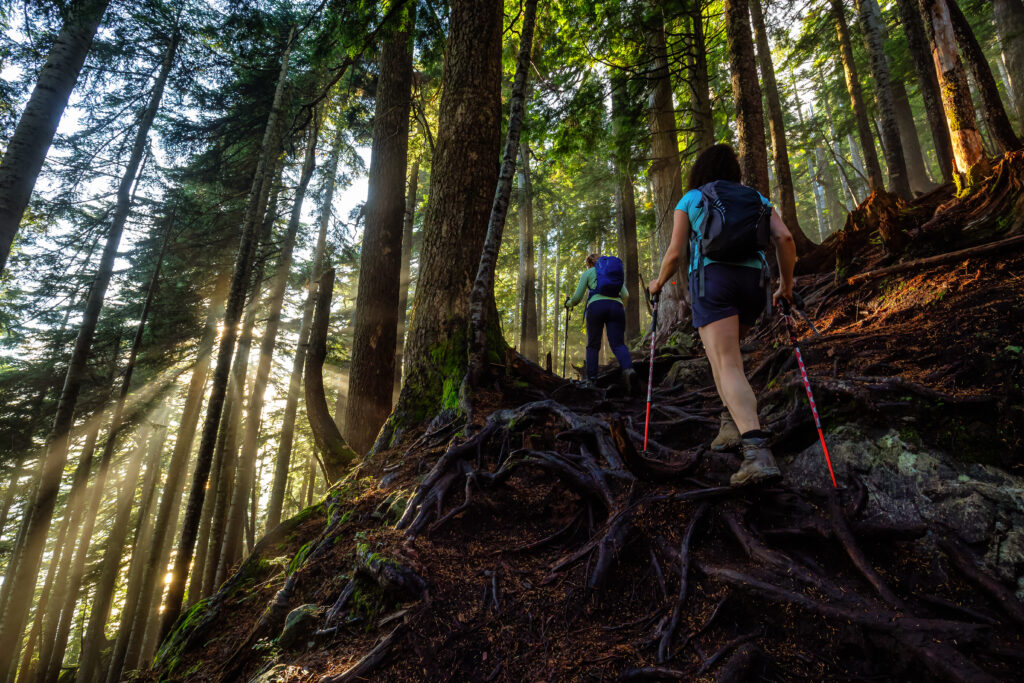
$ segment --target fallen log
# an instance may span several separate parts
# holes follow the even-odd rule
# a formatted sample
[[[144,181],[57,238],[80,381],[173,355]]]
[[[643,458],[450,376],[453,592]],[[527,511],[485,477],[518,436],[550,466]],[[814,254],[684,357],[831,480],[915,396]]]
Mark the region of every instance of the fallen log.
[[[852,276],[846,279],[845,284],[850,286],[888,275],[903,273],[920,268],[924,268],[949,263],[968,258],[996,252],[1003,252],[1024,247],[1024,234],[956,251],[888,266]]]

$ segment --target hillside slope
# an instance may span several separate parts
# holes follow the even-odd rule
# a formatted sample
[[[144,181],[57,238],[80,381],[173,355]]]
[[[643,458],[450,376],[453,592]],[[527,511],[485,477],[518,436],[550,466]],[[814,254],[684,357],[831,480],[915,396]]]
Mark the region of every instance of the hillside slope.
[[[458,424],[435,425],[362,466],[316,506],[267,535],[230,582],[184,617],[144,680],[257,681],[437,680],[474,681],[837,679],[976,681],[1013,678],[1024,655],[1024,249],[1020,249],[1023,155],[1003,159],[988,187],[962,202],[941,190],[907,207],[886,196],[872,196],[808,262],[823,270],[797,280],[821,337],[795,322],[840,487],[833,490],[783,320],[775,316],[744,341],[748,364],[785,478],[779,485],[754,491],[727,488],[738,456],[708,451],[721,407],[697,343],[661,349],[656,360],[651,448],[642,456],[643,402],[622,395],[611,368],[597,390],[585,391],[513,362],[505,382],[485,397],[487,421],[457,435]],[[1000,246],[955,256],[956,251],[999,242]]]

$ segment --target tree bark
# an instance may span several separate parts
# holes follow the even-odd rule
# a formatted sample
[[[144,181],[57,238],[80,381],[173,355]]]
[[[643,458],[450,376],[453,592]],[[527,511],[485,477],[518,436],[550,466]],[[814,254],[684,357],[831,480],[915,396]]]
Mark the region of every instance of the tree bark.
[[[981,103],[981,112],[992,138],[999,152],[1006,153],[1020,148],[1021,142],[1013,130],[1001,99],[996,81],[988,61],[969,23],[955,0],[946,0],[957,44],[977,87]]]
[[[843,66],[852,107],[857,124],[857,130],[866,170],[870,191],[882,190],[885,186],[876,150],[862,90],[854,59],[849,29],[842,0],[829,0],[833,19],[835,23],[840,50],[840,55]]]
[[[318,236],[314,251],[312,272],[303,309],[303,314],[290,377],[276,459],[274,479],[268,503],[266,526],[266,532],[272,529],[280,523],[284,499],[287,486],[299,394],[316,296],[316,289],[323,270],[327,231],[330,219],[341,149],[344,141],[344,129],[339,124],[325,172],[325,187],[321,207]]]
[[[87,377],[87,365],[92,349],[92,344],[106,292],[111,278],[121,236],[131,208],[131,191],[145,151],[148,134],[160,104],[167,78],[173,64],[179,39],[176,33],[167,48],[147,106],[141,115],[127,166],[119,184],[114,214],[96,275],[91,287],[61,394],[51,433],[48,437],[38,488],[26,514],[25,541],[17,557],[10,562],[6,581],[11,581],[10,595],[0,627],[0,672],[9,671],[19,649],[22,630],[35,587],[41,556],[52,517],[63,470],[67,461],[70,439],[79,392]],[[14,222],[20,220],[22,205]],[[0,255],[7,253],[0,247]]]
[[[715,144],[714,122],[710,98],[710,89],[707,60],[707,53],[703,11],[704,5],[703,0],[692,0],[687,5],[686,15],[690,26],[690,48],[687,55],[687,60],[690,72],[689,77],[686,81],[690,96],[690,105],[694,140],[698,152]]]
[[[859,17],[874,83],[875,99],[881,122],[880,128],[889,179],[889,189],[905,200],[910,200],[912,196],[907,167],[896,112],[889,65],[884,49],[884,32],[881,13],[876,0],[859,0]]]
[[[519,272],[521,321],[520,338],[520,352],[526,358],[534,362],[538,362],[538,321],[536,277],[534,259],[534,246],[533,193],[529,165],[530,152],[528,144],[522,142],[519,147],[520,160],[517,169],[519,209]]]
[[[276,272],[269,288],[267,319],[262,338],[258,363],[246,411],[246,421],[236,478],[232,493],[224,539],[221,549],[219,580],[223,580],[237,560],[237,548],[240,547],[247,516],[248,499],[253,483],[265,392],[268,382],[292,260],[305,194],[315,166],[315,155],[320,126],[314,125],[310,130],[305,155],[286,233],[282,241]]]
[[[411,284],[411,265],[414,222],[418,196],[418,178],[421,158],[417,157],[414,161],[409,176],[403,227],[402,248],[402,266],[399,283],[398,327],[396,341],[394,381],[392,401],[397,401],[401,389],[406,327],[407,323],[409,289]]]
[[[346,433],[352,448],[361,455],[369,451],[392,408],[403,228],[412,78],[412,54],[410,39],[415,21],[415,12],[410,10],[404,25],[383,42],[381,53],[365,215],[366,220],[361,252],[346,417]]]
[[[70,3],[68,18],[54,41],[46,62],[40,71],[32,94],[6,147],[0,167],[0,275],[4,271],[14,239],[53,138],[85,60],[109,0],[80,0]],[[9,653],[0,657],[0,667],[9,660]],[[10,641],[0,640],[5,647]]]
[[[321,450],[326,474],[330,484],[340,479],[359,458],[359,454],[352,449],[341,434],[328,409],[323,383],[322,368],[326,355],[326,343],[329,325],[331,300],[333,293],[335,270],[329,269],[322,275],[318,284],[314,317],[310,331],[309,346],[305,361],[305,395],[307,414],[317,448]]]
[[[783,114],[778,85],[771,56],[762,8],[759,0],[750,0],[748,4],[757,46],[757,52],[769,115],[769,126],[771,137],[775,175],[778,183],[780,211],[781,218],[794,236],[798,255],[806,254],[815,246],[803,232],[798,222],[791,169],[789,159]]]
[[[624,264],[627,289],[635,293],[625,300],[626,326],[626,340],[636,339],[640,334],[640,313],[639,304],[643,293],[637,290],[640,282],[637,240],[635,196],[633,182],[632,150],[629,139],[632,129],[636,124],[628,101],[627,82],[625,74],[621,72],[614,72],[611,79],[612,134],[616,145],[615,171],[617,179],[615,198],[616,208],[616,227],[620,245],[619,252]]]
[[[945,0],[918,0],[932,52],[934,66],[937,74],[952,145],[954,166],[957,174],[958,188],[963,192],[969,192],[985,177],[990,174],[991,168],[983,148],[981,138],[976,126],[975,111],[971,100],[967,78],[958,51],[950,14]]]
[[[469,388],[480,387],[486,373],[487,354],[494,349],[488,342],[489,325],[496,326],[494,306],[494,282],[497,258],[501,243],[511,194],[512,177],[516,169],[516,161],[521,152],[520,137],[524,117],[537,4],[537,0],[526,0],[515,73],[509,107],[509,120],[504,150],[489,217],[486,236],[471,292],[468,327],[469,345],[469,369],[466,377]],[[529,237],[530,267],[532,271],[532,233]],[[533,296],[532,282],[528,296]],[[520,212],[533,208],[521,207]],[[520,241],[521,254],[523,249],[521,236]]]
[[[906,88],[903,82],[895,79],[892,84],[895,109],[898,124],[912,192],[922,194],[934,189],[935,185],[931,180],[925,162],[913,113]]]
[[[907,41],[911,59],[914,65],[925,110],[931,132],[937,160],[943,181],[948,183],[952,181],[953,165],[953,155],[951,138],[944,114],[938,79],[933,63],[929,43],[922,16],[916,0],[896,0]]]
[[[1020,0],[992,0],[993,18],[1007,74],[1015,110],[1019,124],[1024,127],[1024,3]]]
[[[414,310],[407,341],[406,377],[396,409],[382,435],[381,444],[390,442],[396,431],[443,411],[458,408],[458,387],[468,365],[467,327],[469,312],[469,293],[480,259],[497,180],[501,125],[501,104],[500,100],[502,4],[496,0],[458,0],[452,1],[437,138],[435,143],[428,203],[424,220],[419,279],[416,287]]]
[[[724,7],[733,97],[735,102],[738,145],[738,152],[744,184],[754,188],[767,197],[770,193],[768,177],[767,150],[764,132],[764,121],[761,90],[758,79],[747,3],[742,0],[725,0]]]
[[[664,19],[660,9],[651,9],[644,28],[649,69],[646,75],[650,92],[648,119],[651,135],[651,163],[648,174],[653,192],[655,216],[655,231],[660,252],[666,252],[671,239],[674,211],[683,194],[675,115],[672,97],[672,86],[665,40]],[[687,281],[684,266],[680,266],[674,279],[663,288],[659,307],[659,337],[666,338],[682,324],[687,312],[684,296]]]
[[[222,411],[227,390],[227,383],[237,335],[237,326],[242,312],[251,269],[251,259],[258,220],[262,217],[269,185],[266,178],[276,154],[274,139],[286,84],[292,42],[295,32],[293,27],[288,38],[270,114],[268,119],[253,185],[250,190],[228,297],[221,340],[191,488],[174,565],[168,584],[167,608],[162,619],[161,640],[166,637],[180,614],[187,572],[192,561],[201,513]]]

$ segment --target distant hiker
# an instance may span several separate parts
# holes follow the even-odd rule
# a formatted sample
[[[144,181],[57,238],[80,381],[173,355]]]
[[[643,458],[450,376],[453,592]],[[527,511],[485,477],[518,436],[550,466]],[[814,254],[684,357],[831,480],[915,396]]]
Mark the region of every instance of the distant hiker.
[[[758,483],[781,475],[767,444],[769,434],[760,428],[756,397],[744,374],[740,342],[765,308],[782,299],[793,300],[793,272],[796,256],[793,237],[769,201],[755,190],[740,184],[741,168],[732,147],[720,143],[699,153],[689,175],[689,190],[676,206],[672,238],[657,278],[649,284],[650,293],[656,293],[673,278],[684,249],[688,266],[689,295],[694,327],[698,330],[711,365],[717,390],[727,409],[721,416],[721,432],[712,444],[716,451],[741,446],[744,458],[741,467],[729,480],[735,486]],[[775,247],[782,281],[772,297],[768,297],[770,278],[765,252],[772,241]]]
[[[598,373],[598,357],[602,341],[602,332],[606,330],[609,345],[623,371],[623,379],[628,391],[633,394],[638,388],[638,383],[629,352],[624,342],[625,320],[625,311],[622,300],[629,295],[624,283],[624,266],[618,257],[592,254],[586,258],[587,271],[582,272],[576,292],[564,303],[566,308],[573,308],[582,301],[585,294],[589,293],[585,310],[587,334],[586,361],[587,385],[592,385]]]

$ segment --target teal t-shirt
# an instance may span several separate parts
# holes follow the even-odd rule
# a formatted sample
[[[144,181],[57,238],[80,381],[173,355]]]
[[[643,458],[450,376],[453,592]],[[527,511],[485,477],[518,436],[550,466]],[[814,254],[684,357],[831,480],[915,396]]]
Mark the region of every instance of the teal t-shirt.
[[[580,303],[587,291],[596,289],[597,283],[596,269],[592,267],[582,273],[577,289],[569,301],[569,308],[574,307]],[[590,297],[589,301],[609,300],[621,303],[623,298],[628,296],[628,292],[624,283],[620,290],[618,297],[611,297],[602,295],[596,292]]]
[[[704,219],[704,211],[701,192],[697,189],[693,189],[685,193],[677,205],[676,210],[681,210],[687,212],[691,227],[689,274],[698,270],[698,264],[694,256],[696,252],[695,243],[703,237],[701,230]],[[729,263],[760,269],[763,264],[763,254],[759,257],[755,257],[742,261]],[[771,209],[772,205],[769,200],[759,193],[762,203]],[[703,257],[705,266],[716,261],[707,257]]]

